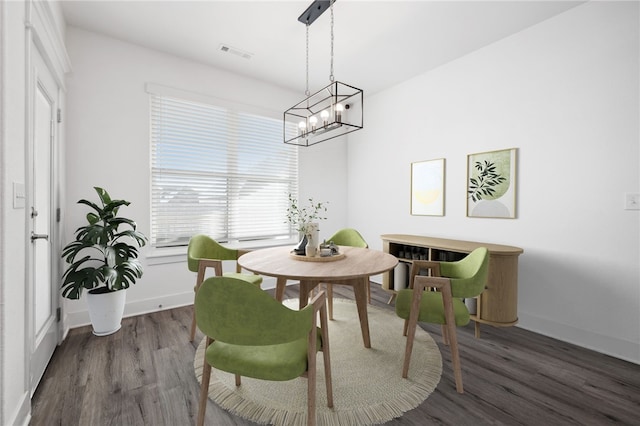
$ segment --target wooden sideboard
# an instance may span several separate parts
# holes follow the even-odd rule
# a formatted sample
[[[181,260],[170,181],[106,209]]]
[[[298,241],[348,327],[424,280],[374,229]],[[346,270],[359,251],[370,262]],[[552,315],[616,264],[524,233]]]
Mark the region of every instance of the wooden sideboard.
[[[413,259],[419,259],[437,261],[454,261],[459,260],[478,247],[486,247],[490,253],[488,283],[484,292],[476,300],[476,314],[472,314],[471,318],[475,323],[475,333],[478,338],[480,331],[479,327],[480,323],[496,326],[512,326],[518,322],[517,311],[518,256],[523,253],[523,249],[517,247],[477,242],[445,239],[422,236],[399,234],[386,234],[381,236],[383,243],[383,251],[396,256],[400,262],[411,265]],[[394,299],[397,288],[404,288],[406,283],[395,283],[395,275],[393,270],[383,275],[382,289],[392,294],[389,303]]]

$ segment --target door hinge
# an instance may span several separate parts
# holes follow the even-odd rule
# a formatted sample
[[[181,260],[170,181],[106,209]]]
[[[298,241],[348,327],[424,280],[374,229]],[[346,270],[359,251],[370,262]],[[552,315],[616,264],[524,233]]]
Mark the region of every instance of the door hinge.
[[[57,110],[57,123],[61,123],[62,121],[61,113],[61,109],[59,107]]]
[[[60,322],[61,318],[61,309],[59,306],[56,310],[56,322]]]
[[[58,208],[56,210],[56,222],[59,223],[61,219],[61,210],[62,209]]]

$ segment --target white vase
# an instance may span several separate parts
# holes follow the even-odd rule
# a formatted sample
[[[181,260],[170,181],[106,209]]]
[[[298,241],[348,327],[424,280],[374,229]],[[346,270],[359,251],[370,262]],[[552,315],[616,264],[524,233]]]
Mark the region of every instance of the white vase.
[[[306,225],[307,245],[305,251],[306,255],[312,257],[316,256],[320,242],[319,239],[319,223],[310,223]]]
[[[311,244],[308,242],[305,248],[305,255],[308,257],[315,257],[317,254],[318,250],[317,246],[315,246]]]
[[[121,320],[123,315],[126,298],[126,290],[119,290],[119,291],[100,293],[96,293],[91,291],[87,292],[87,301],[89,313],[93,328],[93,334],[97,336],[106,336],[117,332],[121,327]]]

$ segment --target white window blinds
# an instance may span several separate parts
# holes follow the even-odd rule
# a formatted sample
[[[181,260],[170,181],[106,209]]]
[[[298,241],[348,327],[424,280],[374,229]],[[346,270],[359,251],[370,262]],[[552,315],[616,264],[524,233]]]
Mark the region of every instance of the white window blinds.
[[[281,239],[290,237],[292,232],[286,220],[289,193],[297,194],[298,168],[298,148],[282,143],[282,120],[237,111],[227,108],[151,93],[151,244],[157,247],[187,245],[191,236],[202,232],[220,242]],[[296,128],[284,129],[295,134]]]

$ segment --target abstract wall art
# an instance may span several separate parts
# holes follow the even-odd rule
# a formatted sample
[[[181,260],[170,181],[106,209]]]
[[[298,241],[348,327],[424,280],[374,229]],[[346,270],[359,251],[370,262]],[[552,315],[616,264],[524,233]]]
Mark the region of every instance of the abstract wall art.
[[[411,215],[421,215],[444,216],[444,203],[445,159],[435,159],[418,162],[411,163]]]

